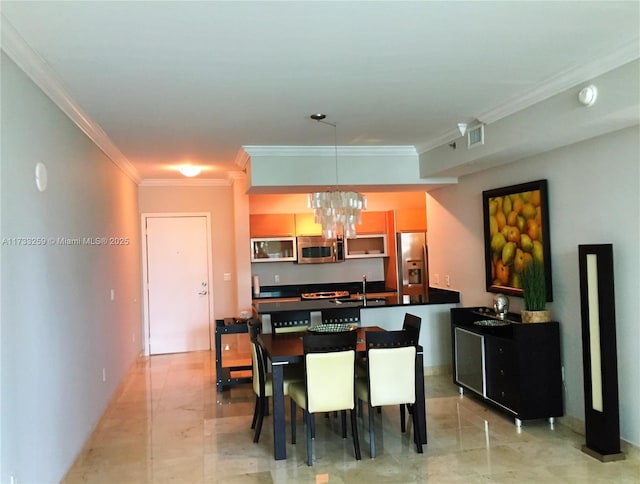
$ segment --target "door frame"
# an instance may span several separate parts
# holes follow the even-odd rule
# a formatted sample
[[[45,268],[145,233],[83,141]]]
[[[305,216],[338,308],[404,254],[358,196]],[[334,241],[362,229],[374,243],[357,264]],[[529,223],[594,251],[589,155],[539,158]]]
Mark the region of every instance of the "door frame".
[[[149,307],[148,279],[147,241],[146,235],[146,222],[148,218],[165,218],[188,217],[205,217],[207,238],[207,264],[209,299],[209,339],[210,349],[214,348],[215,340],[215,328],[213,286],[213,258],[211,240],[211,216],[209,212],[163,212],[159,213],[151,212],[141,213],[141,233],[142,271],[143,315],[144,355],[149,357],[150,353],[149,328],[150,330]]]

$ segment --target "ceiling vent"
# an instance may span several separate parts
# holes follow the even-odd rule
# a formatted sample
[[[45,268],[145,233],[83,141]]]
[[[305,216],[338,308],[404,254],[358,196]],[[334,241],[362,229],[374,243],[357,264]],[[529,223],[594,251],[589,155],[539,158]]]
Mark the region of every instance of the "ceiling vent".
[[[484,124],[480,124],[468,129],[467,133],[468,149],[484,144]]]

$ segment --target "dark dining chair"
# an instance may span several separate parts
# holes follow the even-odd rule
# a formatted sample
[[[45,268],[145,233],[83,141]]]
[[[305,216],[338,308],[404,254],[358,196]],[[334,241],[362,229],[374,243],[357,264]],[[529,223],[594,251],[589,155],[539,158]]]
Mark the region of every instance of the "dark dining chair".
[[[422,318],[415,315],[409,313],[405,313],[402,329],[406,331],[415,331],[416,342],[418,342],[420,333],[421,325]]]
[[[264,417],[268,412],[268,398],[273,396],[273,391],[271,373],[267,371],[267,359],[264,353],[263,349],[258,340],[258,336],[262,330],[262,322],[256,319],[252,318],[247,321],[251,345],[252,357],[253,379],[252,385],[256,397],[254,411],[251,428],[255,429],[253,442],[257,443],[259,440]],[[302,381],[304,377],[301,371],[303,369],[297,366],[289,367],[285,373],[283,383],[284,395],[288,395],[288,389],[290,384],[295,380]]]
[[[301,310],[299,311],[287,311],[273,312],[270,314],[271,318],[272,333],[285,333],[305,331],[310,325],[311,318],[310,315],[310,311]]]
[[[366,332],[365,339],[367,354],[368,378],[358,378],[355,385],[357,398],[368,403],[370,451],[371,458],[375,457],[374,415],[373,408],[387,405],[408,404],[414,404],[416,399],[415,372],[417,341],[412,331]],[[419,454],[423,452],[422,445],[417,434],[418,424],[416,412],[412,412],[414,428],[414,440]],[[404,434],[406,429],[403,425],[401,430]]]
[[[315,427],[314,414],[338,411],[342,411],[342,437],[346,439],[346,410],[350,410],[351,426],[355,456],[357,460],[361,460],[355,409],[355,383],[354,372],[357,337],[356,331],[338,333],[312,334],[303,335],[303,346],[305,365],[305,382],[292,382],[289,387],[289,394],[291,401],[292,444],[296,444],[296,405],[303,409],[306,423],[307,463],[310,467],[313,462],[313,454],[312,439]]]
[[[337,307],[335,308],[322,309],[321,312],[322,324],[329,324],[344,323],[359,324],[360,322],[360,307],[349,307],[345,308]]]

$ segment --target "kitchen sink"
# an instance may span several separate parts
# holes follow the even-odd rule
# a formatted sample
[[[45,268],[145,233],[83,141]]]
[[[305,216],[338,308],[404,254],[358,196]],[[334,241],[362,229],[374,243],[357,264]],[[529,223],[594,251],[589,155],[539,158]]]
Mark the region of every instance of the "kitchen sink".
[[[363,304],[363,298],[337,298],[329,301],[337,305],[348,303],[356,303]],[[366,300],[367,304],[370,303],[386,303],[386,298],[367,298]]]

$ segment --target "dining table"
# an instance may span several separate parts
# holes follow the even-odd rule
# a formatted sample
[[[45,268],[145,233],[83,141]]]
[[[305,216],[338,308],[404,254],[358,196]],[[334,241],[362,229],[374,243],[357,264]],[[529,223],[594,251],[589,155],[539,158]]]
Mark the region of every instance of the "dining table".
[[[272,369],[273,431],[274,460],[286,460],[286,442],[285,403],[283,383],[284,368],[288,365],[301,363],[304,358],[302,339],[304,332],[295,333],[263,333],[258,336],[258,340],[271,364]],[[418,439],[423,445],[427,444],[427,432],[424,381],[423,354],[423,347],[418,345],[416,354],[415,369],[415,384],[416,400],[412,410],[417,416],[417,427],[414,431],[414,439]],[[357,327],[357,337],[356,358],[366,357],[365,335],[367,331],[384,331],[384,329],[376,326]]]

